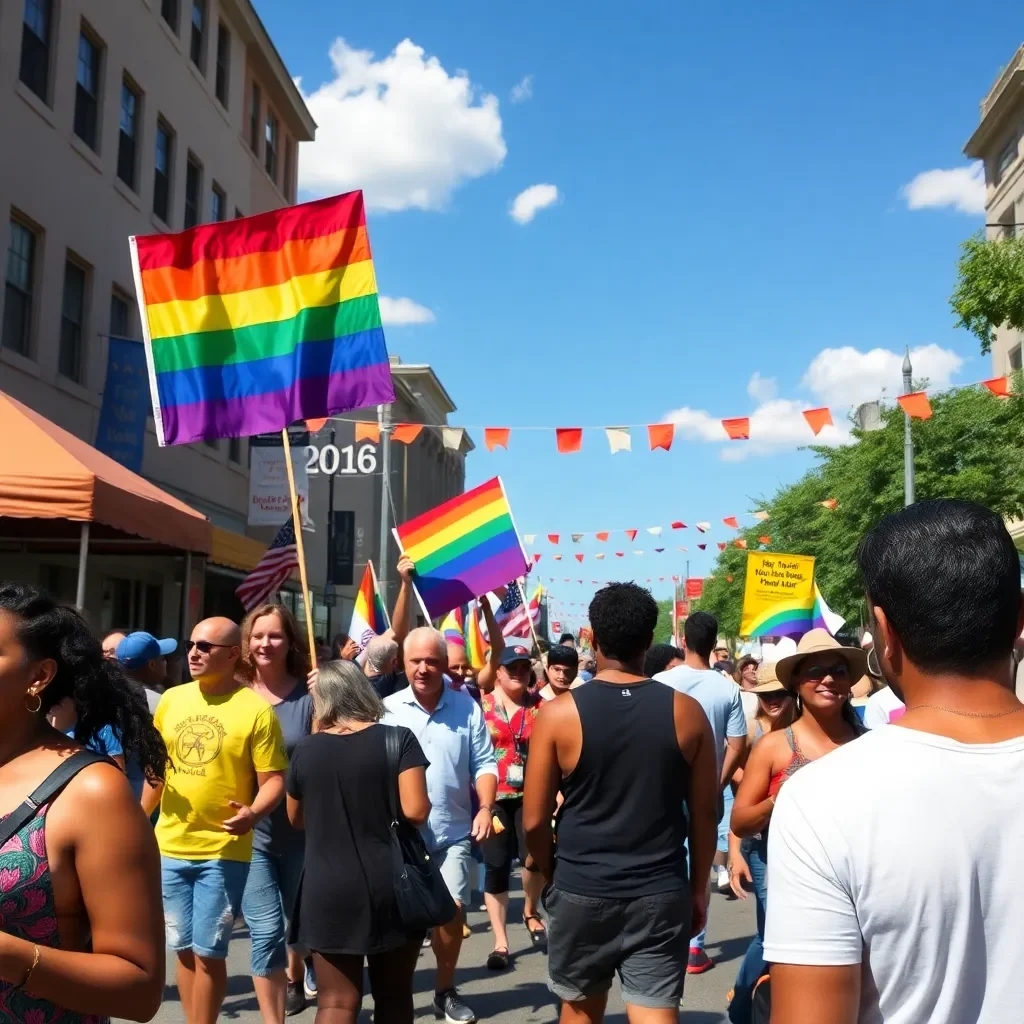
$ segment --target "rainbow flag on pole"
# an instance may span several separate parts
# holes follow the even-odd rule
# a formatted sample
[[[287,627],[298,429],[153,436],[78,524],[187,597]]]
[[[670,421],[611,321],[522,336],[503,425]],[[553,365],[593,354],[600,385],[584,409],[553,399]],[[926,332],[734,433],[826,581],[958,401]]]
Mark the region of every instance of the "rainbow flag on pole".
[[[372,562],[368,561],[356,597],[348,633],[350,638],[360,646],[360,654],[357,660],[362,663],[365,650],[371,639],[384,633],[389,627],[388,618],[379,594],[378,586]]]
[[[467,657],[472,667],[478,670],[482,669],[487,663],[487,646],[480,625],[480,612],[478,603],[469,609],[469,615],[466,627],[467,649]]]
[[[518,536],[500,477],[495,478],[398,527],[393,531],[401,551],[412,559],[416,565],[414,583],[429,617],[436,618],[527,573],[529,562]]]
[[[444,636],[447,643],[465,647],[466,643],[463,627],[463,612],[461,606],[452,610],[445,618],[441,624],[440,629]]]
[[[130,237],[129,242],[145,343],[157,439],[163,445],[279,431],[296,422],[395,401],[367,232],[362,191],[356,192],[231,221],[204,225],[177,234]]]

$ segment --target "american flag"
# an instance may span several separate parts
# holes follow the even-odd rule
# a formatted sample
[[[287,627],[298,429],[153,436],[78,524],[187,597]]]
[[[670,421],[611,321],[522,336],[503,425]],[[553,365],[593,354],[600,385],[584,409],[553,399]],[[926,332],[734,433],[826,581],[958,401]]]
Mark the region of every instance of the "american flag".
[[[235,591],[247,612],[268,600],[283,584],[298,565],[296,542],[293,520],[291,516],[281,528],[257,565]]]
[[[530,618],[536,623],[539,617],[539,600],[535,598],[530,602],[529,611],[524,603],[523,594],[518,582],[513,581],[507,584],[505,596],[495,613],[495,619],[504,637],[527,637],[531,636]]]

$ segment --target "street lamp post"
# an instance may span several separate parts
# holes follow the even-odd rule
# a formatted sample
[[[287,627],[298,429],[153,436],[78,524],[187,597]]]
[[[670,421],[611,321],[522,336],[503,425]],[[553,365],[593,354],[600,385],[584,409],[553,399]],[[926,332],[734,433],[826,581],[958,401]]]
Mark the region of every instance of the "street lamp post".
[[[904,471],[905,507],[913,504],[915,500],[915,484],[914,451],[910,413],[905,413]],[[908,345],[902,367],[903,379],[903,394],[910,394],[913,388],[912,377],[912,366],[909,353]]]

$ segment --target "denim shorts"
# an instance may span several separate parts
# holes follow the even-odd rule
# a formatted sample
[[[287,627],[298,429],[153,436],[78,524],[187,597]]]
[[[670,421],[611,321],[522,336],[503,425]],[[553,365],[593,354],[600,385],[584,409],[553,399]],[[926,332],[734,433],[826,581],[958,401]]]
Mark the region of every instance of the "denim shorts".
[[[472,841],[467,838],[445,847],[430,850],[431,856],[440,863],[440,872],[453,899],[463,907],[469,906],[471,895],[471,869],[474,862],[472,854]]]
[[[624,1003],[654,1009],[678,1008],[682,996],[688,958],[691,902],[687,888],[628,899],[601,898],[576,894],[548,886],[541,900],[547,916],[549,989],[561,1000],[574,1003],[604,995],[609,991],[616,973],[619,978]]]
[[[241,911],[249,931],[251,940],[251,972],[254,977],[267,977],[286,966],[286,940],[288,921],[292,915],[303,867],[304,855],[301,848],[283,855],[277,855],[254,848],[250,869],[241,902]]]
[[[250,866],[248,862],[225,860],[188,860],[161,856],[162,889],[167,945],[174,951],[192,950],[197,955],[210,959],[225,959],[235,919],[238,913]]]

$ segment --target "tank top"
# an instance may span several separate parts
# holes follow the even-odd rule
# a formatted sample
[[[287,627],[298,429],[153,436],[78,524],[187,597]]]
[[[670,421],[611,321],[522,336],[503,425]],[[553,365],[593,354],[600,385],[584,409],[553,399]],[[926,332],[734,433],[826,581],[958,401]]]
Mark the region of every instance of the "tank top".
[[[786,781],[801,768],[810,763],[801,750],[791,726],[785,730],[785,735],[791,751],[791,756],[785,767],[773,775],[770,781],[769,790],[769,796],[777,797],[782,785]]]
[[[688,880],[684,845],[687,835],[686,803],[691,769],[679,749],[674,722],[674,689],[651,679],[626,686],[594,680],[570,692],[580,717],[582,743],[578,766],[562,781],[563,804],[558,817],[554,885],[561,890],[600,898],[633,898],[685,888]]]

